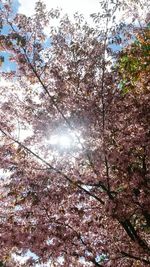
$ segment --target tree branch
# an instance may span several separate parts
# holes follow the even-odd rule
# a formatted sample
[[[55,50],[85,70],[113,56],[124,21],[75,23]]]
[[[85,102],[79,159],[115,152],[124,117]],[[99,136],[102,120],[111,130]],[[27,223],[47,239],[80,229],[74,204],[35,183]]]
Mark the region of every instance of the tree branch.
[[[137,256],[132,255],[123,251],[121,251],[121,254],[125,257],[133,259],[138,260],[144,263],[149,265],[150,263],[150,261],[139,257]]]
[[[0,127],[0,130],[5,136],[21,146],[22,148],[31,154],[42,162],[46,165],[52,170],[64,177],[67,181],[75,186],[88,195],[92,197],[98,201],[102,204],[104,204],[104,201],[100,199],[100,198],[93,194],[89,191],[82,187],[78,182],[79,181],[72,181],[72,179],[70,178],[60,170],[56,168],[49,163],[45,160],[42,158],[37,154],[30,149],[24,145],[19,141],[18,141],[14,138],[12,137],[3,130]]]

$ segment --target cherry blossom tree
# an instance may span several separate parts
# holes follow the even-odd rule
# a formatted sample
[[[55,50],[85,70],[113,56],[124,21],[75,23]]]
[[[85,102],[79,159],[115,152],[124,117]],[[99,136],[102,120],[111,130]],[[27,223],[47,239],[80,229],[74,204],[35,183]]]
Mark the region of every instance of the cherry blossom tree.
[[[0,126],[1,138],[0,163],[1,173],[0,188],[1,192],[0,209],[1,265],[8,266],[14,266],[14,255],[25,255],[29,250],[36,255],[36,259],[30,258],[23,266],[33,266],[37,263],[45,263],[49,266],[121,266],[125,267],[134,266],[149,266],[150,260],[149,230],[150,225],[149,172],[150,144],[149,119],[149,79],[148,75],[149,67],[149,30],[148,23],[140,25],[140,29],[133,23],[137,16],[133,13],[133,20],[129,23],[117,21],[117,12],[124,10],[124,18],[131,7],[136,7],[136,1],[127,2],[113,1],[105,1],[101,3],[100,13],[91,15],[93,21],[90,26],[81,15],[76,13],[72,19],[57,10],[46,11],[46,7],[41,1],[37,2],[34,16],[30,17],[20,14],[12,15],[11,4],[0,1],[0,7],[3,27],[8,27],[7,35],[2,32],[0,49],[9,53],[10,59],[16,63],[16,71],[3,72],[0,86],[1,96]]]

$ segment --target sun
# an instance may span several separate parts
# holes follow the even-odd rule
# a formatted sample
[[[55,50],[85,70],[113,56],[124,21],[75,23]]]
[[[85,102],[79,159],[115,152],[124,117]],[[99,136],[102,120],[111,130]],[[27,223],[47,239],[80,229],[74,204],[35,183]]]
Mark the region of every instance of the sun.
[[[50,137],[48,141],[48,143],[53,147],[58,149],[56,150],[62,149],[60,150],[64,149],[62,150],[67,150],[75,148],[81,148],[81,143],[79,141],[79,134],[75,132],[70,132],[68,133],[63,133],[57,134],[50,136]],[[81,142],[83,142],[83,141],[80,135]]]
[[[61,135],[57,134],[59,135],[52,135],[49,140],[49,144],[53,146],[55,146],[59,148],[66,149],[70,148],[73,141],[72,137],[68,134],[59,134]]]

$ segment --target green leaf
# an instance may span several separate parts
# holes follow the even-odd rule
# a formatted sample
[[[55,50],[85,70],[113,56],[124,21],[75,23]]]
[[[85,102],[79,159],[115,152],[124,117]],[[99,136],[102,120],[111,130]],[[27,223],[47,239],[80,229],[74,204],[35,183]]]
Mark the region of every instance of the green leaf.
[[[5,266],[1,260],[0,263],[0,267],[5,267]]]

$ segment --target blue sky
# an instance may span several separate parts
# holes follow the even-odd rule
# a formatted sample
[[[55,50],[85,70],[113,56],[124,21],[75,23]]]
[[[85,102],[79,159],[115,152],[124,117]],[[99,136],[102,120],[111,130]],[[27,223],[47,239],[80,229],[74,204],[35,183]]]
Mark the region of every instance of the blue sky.
[[[56,1],[43,0],[43,2],[47,5],[47,9],[56,8],[58,7],[63,9],[64,13],[68,13],[70,15],[74,14],[77,11],[84,14],[84,16],[88,19],[90,13],[92,13],[97,12],[100,7],[99,2],[99,0],[78,0],[74,1],[64,0],[54,0]],[[14,0],[12,1],[14,14],[18,12],[26,15],[29,16],[33,15],[36,0]],[[0,56],[3,56],[5,60],[2,66],[2,71],[8,71],[12,70],[12,71],[16,69],[16,65],[15,62],[10,62],[9,59],[10,54],[4,51],[0,51]],[[8,26],[5,26],[2,30],[1,34],[7,34],[8,30]]]
[[[4,62],[2,66],[2,71],[7,71],[12,70],[12,71],[16,69],[16,65],[15,62],[13,62],[9,61],[9,58],[10,54],[5,51],[1,51],[0,54],[0,56],[3,56],[4,58]],[[13,15],[16,13],[17,13],[18,10],[20,5],[18,1],[19,0],[15,0],[13,1],[12,2],[13,8],[13,12],[12,16]],[[8,33],[9,29],[9,27],[8,26],[4,26],[1,32],[1,34],[5,34],[4,35]]]
[[[73,1],[67,0],[44,0],[42,1],[46,4],[48,11],[49,9],[58,7],[63,9],[64,13],[68,13],[71,17],[77,10],[79,13],[83,13],[83,14],[88,21],[89,21],[89,15],[92,13],[96,13],[100,11],[100,7],[99,0],[77,0]],[[13,0],[12,2],[13,6],[14,14],[18,12],[26,15],[29,16],[33,15],[36,0]],[[0,52],[0,56],[4,56],[5,58],[5,62],[3,63],[2,70],[4,71],[15,70],[16,66],[15,62],[10,62],[9,59],[9,54],[6,52]],[[119,51],[123,48],[119,45],[116,46],[112,45],[112,47],[115,51]],[[123,12],[118,12],[116,17],[118,21],[121,21],[122,13]],[[148,12],[147,10],[143,10],[143,12],[139,7],[139,13],[142,17],[142,11],[144,15]],[[8,27],[4,27],[2,31],[2,34],[6,34],[8,31]],[[129,16],[125,18],[129,21],[132,17],[131,13],[129,18]],[[141,0],[142,2],[146,0]]]

